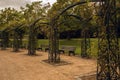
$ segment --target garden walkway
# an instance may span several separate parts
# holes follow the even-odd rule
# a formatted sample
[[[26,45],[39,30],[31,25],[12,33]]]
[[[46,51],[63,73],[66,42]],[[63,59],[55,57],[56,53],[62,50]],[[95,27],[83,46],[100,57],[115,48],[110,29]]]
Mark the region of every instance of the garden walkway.
[[[70,64],[68,64],[59,66],[51,65],[47,63],[46,64],[43,60],[47,59],[47,53],[38,51],[37,54],[39,55],[35,56],[30,56],[26,55],[27,53],[27,51],[25,50],[20,51],[22,52],[16,52],[18,53],[13,52],[9,49],[10,50],[1,51],[0,49],[0,80],[74,80],[76,76],[77,76],[88,73],[96,71],[96,60],[84,59],[78,57],[62,55],[61,58],[61,59]]]

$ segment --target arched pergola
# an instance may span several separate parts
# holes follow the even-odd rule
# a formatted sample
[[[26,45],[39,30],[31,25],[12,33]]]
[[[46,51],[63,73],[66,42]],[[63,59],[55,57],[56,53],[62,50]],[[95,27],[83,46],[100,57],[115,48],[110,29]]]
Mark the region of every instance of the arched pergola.
[[[51,21],[50,19],[50,25],[49,23],[50,27],[50,31],[49,44],[50,49],[48,57],[49,62],[54,62],[52,63],[60,62],[60,58],[59,49],[59,44],[58,33],[57,24],[58,22],[57,21],[62,14],[68,10],[74,7],[75,6],[80,5],[88,2],[86,1],[82,1],[75,3],[69,6],[64,9],[53,18],[52,19]],[[93,1],[95,0],[91,0]]]
[[[100,0],[90,0],[90,1],[94,2],[92,1],[97,1],[97,2],[99,1],[100,11],[98,16],[100,21],[99,20],[100,31],[99,29],[98,48],[99,48],[97,64],[97,80],[119,80],[120,78],[120,57],[118,41],[116,30],[117,29],[116,8],[116,0],[105,0],[107,1]],[[56,63],[56,62],[60,62],[60,55],[58,51],[59,51],[59,47],[58,46],[59,44],[57,24],[56,25],[58,18],[59,20],[59,16],[61,15],[69,9],[75,6],[86,3],[86,1],[81,1],[83,2],[78,2],[69,6],[64,9],[56,16],[50,21],[50,36],[49,40],[50,46],[50,50],[48,58],[49,62]]]

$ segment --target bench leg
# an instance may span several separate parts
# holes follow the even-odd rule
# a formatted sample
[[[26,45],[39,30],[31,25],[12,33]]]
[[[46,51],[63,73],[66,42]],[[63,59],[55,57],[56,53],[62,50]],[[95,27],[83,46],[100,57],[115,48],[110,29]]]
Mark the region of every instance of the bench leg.
[[[49,48],[45,48],[45,52],[49,51]]]
[[[64,55],[64,50],[59,50],[60,55],[62,52]]]
[[[69,51],[69,57],[72,53],[73,56],[75,56],[75,52],[73,51]]]
[[[42,48],[39,48],[36,50],[41,51],[42,51]]]

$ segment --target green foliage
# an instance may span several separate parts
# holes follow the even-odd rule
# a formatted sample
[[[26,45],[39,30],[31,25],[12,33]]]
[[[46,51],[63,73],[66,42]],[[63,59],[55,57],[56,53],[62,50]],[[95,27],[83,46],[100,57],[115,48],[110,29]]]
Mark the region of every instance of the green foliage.
[[[13,8],[9,8],[11,7],[3,9],[2,9],[0,13],[0,27],[1,25],[0,29],[10,28],[15,26],[19,24],[21,24],[22,20],[23,22],[22,13],[18,11]]]

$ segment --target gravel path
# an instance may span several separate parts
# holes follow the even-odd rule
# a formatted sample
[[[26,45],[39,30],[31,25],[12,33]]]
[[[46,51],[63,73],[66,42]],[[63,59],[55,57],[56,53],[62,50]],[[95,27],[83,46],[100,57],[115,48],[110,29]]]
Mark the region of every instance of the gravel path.
[[[77,76],[85,74],[96,71],[96,60],[84,59],[82,59],[78,57],[62,55],[61,58],[63,60],[67,62],[72,63],[70,64],[58,66],[54,66],[47,63],[43,62],[43,60],[47,59],[47,53],[38,51],[38,53],[37,51],[38,56],[30,56],[26,55],[27,53],[27,51],[25,50],[21,50],[21,52],[16,52],[18,53],[12,52],[13,51],[9,49],[4,51],[0,50],[0,80],[75,80],[75,76]]]

